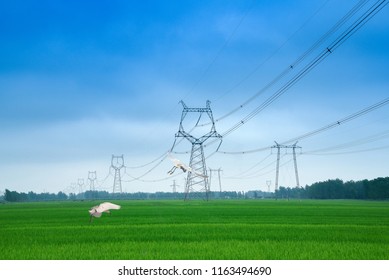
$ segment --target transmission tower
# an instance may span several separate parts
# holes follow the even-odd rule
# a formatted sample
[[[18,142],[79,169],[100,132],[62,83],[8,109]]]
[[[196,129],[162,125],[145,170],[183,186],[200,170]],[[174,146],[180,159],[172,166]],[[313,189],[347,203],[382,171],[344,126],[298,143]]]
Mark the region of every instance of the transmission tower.
[[[276,171],[275,188],[275,192],[277,195],[278,187],[279,170],[280,154],[280,149],[286,147],[282,145],[281,145],[276,142],[275,141],[276,145],[275,145],[270,148],[276,148],[277,150],[277,158]]]
[[[124,166],[124,157],[123,155],[119,156],[116,156],[112,155],[111,164],[111,168],[113,168],[115,172],[114,177],[113,189],[113,193],[122,193],[121,176],[121,170]]]
[[[89,171],[88,174],[88,178],[90,185],[89,183],[90,187],[90,191],[95,191],[95,181],[97,180],[97,176],[96,171]]]
[[[173,187],[172,188],[173,198],[176,198],[177,196],[177,190],[178,184],[177,186],[176,180],[173,180],[173,184],[169,186]]]
[[[212,186],[212,180],[211,182],[212,178],[212,174],[213,172],[217,172],[218,176],[219,190],[219,195],[221,199],[222,191],[221,177],[220,173],[222,172],[221,168],[217,169],[213,169],[209,168],[209,185]]]
[[[290,147],[292,148],[293,156],[295,171],[296,183],[296,187],[298,188],[300,187],[298,171],[297,165],[296,154],[296,148],[301,149],[301,147],[297,146],[297,142],[291,146]]]
[[[276,172],[275,187],[276,199],[277,197],[278,186],[279,172],[280,156],[280,152],[281,148],[286,149],[292,149],[293,158],[294,162],[295,171],[296,181],[296,186],[298,187],[300,186],[299,181],[298,171],[297,166],[296,153],[296,149],[301,149],[301,147],[299,146],[297,146],[297,141],[295,144],[291,145],[282,145],[276,142],[275,141],[276,145],[274,145],[270,148],[276,148],[277,150],[277,159]]]
[[[266,182],[268,189],[268,193],[270,193],[271,181],[272,180],[267,180]]]
[[[171,185],[173,193],[174,195],[177,191],[176,186],[177,188],[176,181],[177,180],[173,180],[173,184]]]
[[[190,160],[189,166],[191,167],[194,172],[188,172],[185,188],[185,194],[184,198],[186,201],[189,197],[189,193],[195,191],[205,191],[207,201],[209,198],[209,185],[208,181],[206,164],[204,154],[203,144],[210,138],[216,138],[220,139],[220,143],[217,149],[221,146],[222,136],[217,133],[213,116],[212,111],[210,107],[210,101],[206,101],[206,108],[191,108],[187,107],[183,101],[180,101],[183,107],[179,128],[179,131],[175,134],[176,140],[181,137],[186,139],[192,144]],[[195,126],[196,127],[201,117],[204,112],[208,117],[211,124],[211,128],[209,132],[199,137],[196,137],[185,131],[184,124],[184,120],[188,113],[194,113],[199,114],[198,120]],[[196,175],[201,173],[203,176]]]
[[[84,180],[83,178],[79,178],[77,183],[79,188],[79,194],[83,192]]]

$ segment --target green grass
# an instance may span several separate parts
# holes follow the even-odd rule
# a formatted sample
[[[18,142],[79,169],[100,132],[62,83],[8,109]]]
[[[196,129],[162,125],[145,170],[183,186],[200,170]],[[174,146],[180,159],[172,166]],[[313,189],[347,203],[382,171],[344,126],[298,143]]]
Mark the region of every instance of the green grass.
[[[123,208],[90,223],[87,209],[101,202],[63,202],[0,204],[0,243],[1,259],[60,259],[145,259],[149,260],[168,259],[216,259],[281,259],[285,260],[340,259],[384,259],[389,260],[389,202],[335,200],[331,201],[317,201],[309,200],[295,201],[251,200],[227,200],[222,201],[117,201]]]

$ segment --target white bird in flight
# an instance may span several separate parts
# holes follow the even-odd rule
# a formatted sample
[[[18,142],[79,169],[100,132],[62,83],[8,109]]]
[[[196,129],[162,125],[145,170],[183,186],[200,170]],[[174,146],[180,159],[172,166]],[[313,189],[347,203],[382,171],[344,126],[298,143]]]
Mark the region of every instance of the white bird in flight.
[[[204,175],[195,171],[190,167],[183,163],[178,159],[174,158],[169,154],[169,159],[173,162],[174,166],[173,165],[172,169],[167,172],[170,175],[172,175],[175,171],[178,168],[182,170],[183,172],[187,172],[187,171],[195,174],[198,176],[205,178],[209,176]]]
[[[109,202],[105,202],[93,207],[89,210],[90,216],[90,222],[92,221],[93,217],[97,217],[97,218],[101,217],[103,212],[110,213],[109,209],[110,210],[114,209],[117,210],[121,208],[121,206]]]

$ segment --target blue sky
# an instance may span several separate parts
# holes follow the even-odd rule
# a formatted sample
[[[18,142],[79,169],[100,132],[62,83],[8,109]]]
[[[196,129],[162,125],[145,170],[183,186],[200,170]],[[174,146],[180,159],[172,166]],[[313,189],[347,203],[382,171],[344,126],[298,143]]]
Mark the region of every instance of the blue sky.
[[[184,175],[167,178],[170,162],[165,160],[140,180],[132,181],[129,176],[139,177],[153,167],[157,162],[141,168],[129,168],[149,163],[165,153],[171,146],[178,128],[182,107],[178,102],[182,99],[190,107],[203,107],[209,99],[216,119],[231,111],[260,90],[307,50],[359,1],[263,1],[242,1],[2,1],[0,8],[0,190],[7,188],[20,191],[69,191],[78,178],[87,178],[89,171],[97,171],[100,188],[110,190],[114,179],[108,173],[112,154],[124,156],[127,167],[123,185],[125,191],[170,191],[173,179],[183,187]],[[282,142],[331,123],[388,97],[389,33],[389,8],[385,7],[322,62],[272,104],[244,125],[224,139],[220,151],[244,151],[273,145],[274,141]],[[388,176],[388,105],[353,121],[299,142],[303,149],[298,161],[301,185],[333,178],[351,180]],[[269,149],[260,153],[228,155],[219,153],[206,160],[209,167],[223,169],[223,188],[233,190],[267,189],[266,181],[271,180],[274,189],[275,167],[275,153]],[[261,104],[296,73],[296,68],[281,81],[236,113],[216,123],[216,129],[222,134]],[[279,185],[294,186],[294,171],[290,154],[283,154]],[[339,35],[341,28],[300,65],[305,65]],[[183,141],[176,147],[175,151],[190,151],[190,143]],[[182,161],[189,162],[189,154],[176,154]],[[215,144],[206,147],[207,156],[217,148]],[[339,144],[346,144],[347,149],[334,149]],[[325,153],[309,153],[330,147]],[[375,2],[368,1],[362,12]],[[197,128],[194,133],[203,133],[204,129]],[[343,27],[350,25],[354,18]]]

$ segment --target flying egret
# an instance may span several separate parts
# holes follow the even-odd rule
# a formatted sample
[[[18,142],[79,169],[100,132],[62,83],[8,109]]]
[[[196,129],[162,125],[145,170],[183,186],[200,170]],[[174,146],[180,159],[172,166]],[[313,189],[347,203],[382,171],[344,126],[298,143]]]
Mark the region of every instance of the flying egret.
[[[209,176],[204,175],[195,171],[190,167],[183,163],[178,159],[174,158],[169,154],[169,159],[173,162],[174,166],[167,172],[169,175],[172,175],[178,167],[179,168],[184,172],[188,172],[187,171],[195,174],[198,176],[205,178]]]
[[[97,217],[97,218],[101,217],[103,212],[110,213],[109,209],[110,210],[114,209],[117,210],[121,208],[121,206],[109,202],[105,202],[93,207],[89,210],[90,216],[90,222],[92,221],[93,217]]]

